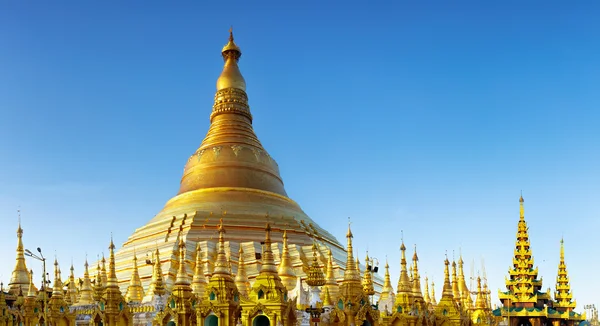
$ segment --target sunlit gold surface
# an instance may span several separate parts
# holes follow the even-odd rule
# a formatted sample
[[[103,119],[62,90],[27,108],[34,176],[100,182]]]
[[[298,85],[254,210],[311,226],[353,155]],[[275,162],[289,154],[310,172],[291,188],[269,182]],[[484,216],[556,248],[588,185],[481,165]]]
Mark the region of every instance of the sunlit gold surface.
[[[135,248],[147,255],[155,251],[164,258],[161,262],[166,289],[170,290],[175,282],[178,269],[177,239],[184,239],[188,247],[186,258],[191,261],[196,258],[191,254],[197,245],[201,247],[204,273],[209,277],[213,272],[215,259],[217,255],[216,226],[223,215],[223,226],[228,230],[226,250],[232,261],[232,272],[237,270],[235,257],[241,244],[249,258],[260,252],[265,222],[269,222],[272,227],[274,250],[280,253],[279,245],[282,241],[283,230],[288,230],[290,262],[285,268],[291,274],[306,278],[302,270],[303,260],[310,252],[313,241],[332,250],[336,269],[344,271],[345,250],[331,234],[320,227],[305,214],[297,203],[287,197],[277,163],[262,146],[252,127],[252,117],[245,88],[245,83],[238,66],[241,51],[231,37],[222,52],[225,63],[222,73],[217,82],[217,90],[210,118],[211,123],[207,133],[199,148],[191,155],[185,166],[178,194],[167,202],[163,209],[145,225],[135,231],[116,254],[116,269],[121,288],[125,291],[133,272],[131,263]],[[259,272],[260,262],[254,259],[245,262],[245,270],[252,281]],[[141,283],[147,288],[153,273],[151,266],[141,265],[139,271]],[[376,289],[383,283],[380,277],[375,277]],[[291,277],[286,284],[291,287]]]

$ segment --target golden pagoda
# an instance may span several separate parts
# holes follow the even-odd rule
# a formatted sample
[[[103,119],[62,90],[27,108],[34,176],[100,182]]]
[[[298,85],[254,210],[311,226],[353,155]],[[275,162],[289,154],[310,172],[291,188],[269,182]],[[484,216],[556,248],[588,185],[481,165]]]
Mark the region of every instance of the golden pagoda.
[[[21,291],[24,293],[28,291],[29,286],[30,282],[30,275],[26,265],[24,248],[22,239],[23,235],[23,229],[21,228],[20,217],[17,230],[17,236],[16,263],[12,273],[10,281],[8,285],[8,291],[10,294],[17,295]]]
[[[558,311],[562,313],[566,311],[571,312],[576,306],[576,302],[573,298],[570,287],[566,264],[564,254],[564,241],[565,240],[561,239],[560,244],[560,258],[558,268],[558,272],[556,284],[556,290],[554,294],[554,302],[553,307]]]
[[[271,220],[273,236],[281,239],[284,229],[290,245],[291,266],[299,264],[301,255],[309,255],[314,237],[319,239],[320,243],[330,248],[337,260],[341,261],[345,255],[344,248],[330,233],[323,229],[302,211],[299,205],[287,196],[277,164],[262,145],[252,127],[253,117],[250,110],[245,81],[237,65],[242,53],[230,31],[228,43],[222,49],[224,64],[223,70],[216,83],[216,92],[210,119],[210,127],[200,146],[187,160],[177,195],[169,200],[158,214],[144,225],[136,230],[116,253],[117,275],[124,292],[131,276],[131,262],[134,256],[134,248],[141,250],[154,250],[157,245],[161,256],[174,258],[161,262],[167,289],[173,286],[177,270],[173,265],[177,265],[176,245],[177,239],[185,239],[190,245],[195,241],[200,242],[207,257],[215,257],[218,244],[211,240],[215,237],[214,229],[205,226],[218,224],[212,213],[227,211],[227,216],[223,221],[223,227],[228,230],[227,256],[231,256],[230,249],[242,242],[246,244],[246,255],[254,256],[263,239],[264,215],[281,216]],[[258,275],[260,268],[258,260],[248,260],[246,264],[246,272],[251,280]],[[140,279],[146,289],[152,276],[152,269],[145,266],[139,269]],[[212,271],[211,259],[207,259],[204,270],[209,276]],[[284,275],[286,286],[291,286],[292,275]],[[375,283],[381,285],[382,279],[377,279]]]
[[[539,326],[550,323],[555,326],[569,325],[577,325],[586,317],[572,311],[574,305],[569,304],[572,297],[566,294],[570,291],[566,277],[566,265],[564,265],[564,250],[561,250],[561,263],[559,263],[559,272],[557,289],[561,290],[556,298],[567,307],[558,307],[554,310],[552,300],[548,292],[541,292],[542,286],[542,280],[538,278],[538,268],[534,267],[534,263],[524,211],[524,200],[522,195],[519,200],[520,206],[520,215],[517,230],[517,234],[512,267],[509,271],[509,277],[505,280],[507,291],[499,291],[498,295],[503,307],[495,310],[493,315],[507,319],[509,326],[524,325]],[[564,274],[560,271],[564,267]]]

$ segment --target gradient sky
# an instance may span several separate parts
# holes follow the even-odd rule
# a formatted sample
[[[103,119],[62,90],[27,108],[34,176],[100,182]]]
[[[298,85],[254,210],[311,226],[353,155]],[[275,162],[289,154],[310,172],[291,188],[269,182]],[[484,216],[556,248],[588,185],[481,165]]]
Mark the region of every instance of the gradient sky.
[[[483,260],[495,303],[511,262],[519,212],[518,197],[523,190],[533,252],[545,286],[554,288],[561,236],[565,239],[566,259],[579,312],[584,304],[598,303],[599,238],[600,158],[600,23],[598,2],[498,1],[419,2],[362,4],[305,2],[176,2],[137,1],[121,2],[4,1],[0,6],[0,235],[0,278],[7,284],[14,264],[18,207],[21,211],[26,248],[42,247],[48,257],[57,255],[65,271],[72,259],[79,274],[86,254],[92,259],[107,249],[112,231],[118,247],[138,227],[150,220],[177,191],[183,167],[207,132],[216,81],[222,67],[220,52],[231,24],[243,55],[239,64],[246,79],[255,130],[268,152],[278,161],[288,194],[302,206],[306,213],[344,242],[347,217],[352,216],[356,247],[362,258],[367,250],[383,264],[388,257],[394,288],[398,278],[400,229],[410,254],[417,243],[421,274],[435,280],[438,299],[442,291],[444,254],[465,257],[467,275],[481,273]],[[39,274],[40,263],[28,260],[28,264]]]

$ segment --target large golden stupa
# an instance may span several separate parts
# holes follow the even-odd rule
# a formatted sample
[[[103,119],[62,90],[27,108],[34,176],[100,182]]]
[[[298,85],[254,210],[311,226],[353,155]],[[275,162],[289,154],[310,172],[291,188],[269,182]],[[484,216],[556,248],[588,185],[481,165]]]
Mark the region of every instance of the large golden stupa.
[[[319,244],[319,253],[322,263],[326,263],[329,249],[332,251],[337,270],[336,276],[341,280],[346,254],[344,248],[331,234],[320,227],[302,211],[299,205],[287,196],[277,163],[264,148],[253,130],[252,123],[253,118],[249,107],[245,81],[238,67],[241,51],[230,32],[229,42],[222,48],[222,55],[225,62],[223,70],[216,83],[217,88],[210,119],[210,128],[200,146],[191,156],[186,163],[178,194],[167,202],[163,209],[149,222],[135,231],[116,254],[117,274],[121,288],[125,289],[131,276],[133,254],[151,259],[148,253],[159,250],[167,286],[173,285],[177,271],[177,246],[179,239],[184,240],[188,247],[188,252],[192,252],[198,242],[202,248],[206,274],[210,274],[216,253],[217,234],[216,227],[222,217],[227,232],[228,254],[235,270],[240,243],[245,253],[246,268],[250,277],[258,274],[260,259],[256,259],[258,253],[262,252],[261,243],[264,239],[264,228],[266,221],[271,224],[273,231],[275,256],[280,260],[280,245],[283,232],[287,230],[292,264],[298,275],[303,275],[302,265],[308,262],[305,253],[311,258],[313,241]],[[145,286],[149,283],[152,273],[151,265],[140,267],[140,276]]]

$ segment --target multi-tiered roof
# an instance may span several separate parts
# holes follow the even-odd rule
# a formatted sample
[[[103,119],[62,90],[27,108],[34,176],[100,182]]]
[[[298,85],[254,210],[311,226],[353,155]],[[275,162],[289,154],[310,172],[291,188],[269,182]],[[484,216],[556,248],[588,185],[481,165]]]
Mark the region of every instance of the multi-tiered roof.
[[[502,302],[504,306],[517,307],[543,307],[550,299],[549,293],[540,292],[542,285],[542,280],[538,278],[538,268],[534,266],[534,259],[532,253],[528,232],[528,227],[524,215],[524,200],[521,195],[519,202],[520,202],[520,219],[518,223],[518,227],[516,241],[516,246],[514,250],[513,266],[509,271],[509,277],[505,281],[508,292],[499,292],[499,298]]]

